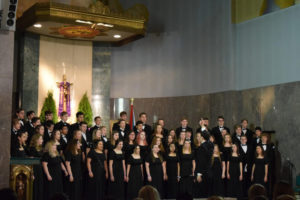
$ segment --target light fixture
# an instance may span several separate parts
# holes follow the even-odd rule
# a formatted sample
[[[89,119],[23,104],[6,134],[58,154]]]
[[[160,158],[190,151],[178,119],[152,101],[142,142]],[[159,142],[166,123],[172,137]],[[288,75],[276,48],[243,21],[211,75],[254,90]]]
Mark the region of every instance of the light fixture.
[[[96,24],[99,26],[111,27],[115,27],[114,26],[110,24],[98,23]]]
[[[34,24],[33,26],[36,28],[41,28],[43,26],[40,24]]]
[[[122,35],[117,34],[116,33],[113,37],[117,39],[122,37],[120,36]]]

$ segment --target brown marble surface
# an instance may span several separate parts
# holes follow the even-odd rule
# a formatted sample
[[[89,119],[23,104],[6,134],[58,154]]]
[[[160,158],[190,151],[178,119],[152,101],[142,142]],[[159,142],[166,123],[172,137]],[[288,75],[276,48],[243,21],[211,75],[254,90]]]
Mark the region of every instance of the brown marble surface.
[[[9,177],[10,145],[10,131],[11,123],[12,101],[12,93],[13,77],[13,73],[14,37],[14,32],[4,32],[0,31],[0,39],[1,43],[0,50],[0,94],[0,109],[1,113],[0,118],[0,130],[1,140],[6,142],[2,142],[0,146],[0,188],[9,187]]]

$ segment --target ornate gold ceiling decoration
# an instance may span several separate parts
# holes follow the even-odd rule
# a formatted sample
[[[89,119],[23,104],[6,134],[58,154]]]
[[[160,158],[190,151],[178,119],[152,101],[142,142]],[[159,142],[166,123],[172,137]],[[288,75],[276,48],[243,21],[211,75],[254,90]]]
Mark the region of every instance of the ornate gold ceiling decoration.
[[[58,3],[52,2],[47,2],[37,3],[23,13],[23,14],[17,21],[17,29],[23,31],[27,31],[36,33],[42,35],[65,38],[74,39],[97,41],[109,42],[123,44],[143,37],[146,33],[146,26],[149,16],[147,8],[143,4],[138,4],[126,10],[124,10],[118,0],[105,1],[101,1],[92,2],[88,7],[83,7]],[[122,36],[118,38],[114,37],[116,34]],[[39,27],[33,26],[39,23]]]

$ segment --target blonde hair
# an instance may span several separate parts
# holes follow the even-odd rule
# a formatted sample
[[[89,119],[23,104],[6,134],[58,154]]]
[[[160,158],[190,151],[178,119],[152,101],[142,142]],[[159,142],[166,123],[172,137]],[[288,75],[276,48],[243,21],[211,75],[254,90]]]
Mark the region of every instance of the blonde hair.
[[[42,150],[42,145],[38,145],[37,142],[37,140],[41,137],[43,136],[40,134],[34,134],[31,139],[30,144],[30,145],[28,146],[33,147],[38,151]]]
[[[95,129],[92,134],[92,140],[100,139],[95,137],[98,137],[96,135],[97,131],[100,131],[100,138],[101,140],[101,136],[102,134],[101,129]]]
[[[45,147],[45,151],[49,153],[50,157],[53,157],[51,158],[58,156],[59,154],[57,150],[57,148],[53,153],[52,148],[52,146],[57,144],[55,144],[55,141],[51,140],[48,142],[47,143]]]
[[[226,141],[225,143],[225,137],[228,136],[229,136],[230,139],[229,142],[232,146],[232,138],[230,134],[228,133],[224,135],[223,145],[225,145]]]
[[[223,162],[221,160],[221,155],[219,147],[216,143],[214,146],[214,148],[217,147],[218,149],[218,155],[217,158],[221,161],[219,162]],[[214,153],[213,151],[211,162],[211,167],[214,163]]]

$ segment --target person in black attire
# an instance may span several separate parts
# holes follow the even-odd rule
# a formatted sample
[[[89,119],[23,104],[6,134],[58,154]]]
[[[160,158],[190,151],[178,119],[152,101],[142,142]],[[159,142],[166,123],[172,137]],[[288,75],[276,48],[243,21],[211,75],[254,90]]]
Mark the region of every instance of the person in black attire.
[[[28,121],[26,128],[27,127],[26,129],[28,133],[28,138],[27,143],[28,145],[31,140],[31,138],[35,133],[35,128],[39,125],[41,125],[40,118],[36,117],[33,117],[31,121]]]
[[[195,190],[195,197],[198,198],[207,198],[208,196],[208,182],[209,184],[208,177],[208,172],[211,161],[212,151],[212,149],[209,144],[208,139],[209,141],[209,137],[208,132],[204,131],[200,133],[198,132],[195,137],[195,151],[194,149],[196,166],[195,173],[196,177]]]
[[[11,153],[12,157],[27,157],[27,151],[25,146],[27,138],[26,134],[27,133],[23,131],[19,131],[17,135],[17,140],[15,145],[14,145]]]
[[[130,132],[131,130],[130,125],[126,123],[127,117],[127,113],[125,111],[121,111],[123,112],[120,112],[120,117],[119,121],[113,124],[113,126],[112,130],[119,130],[120,126],[119,125],[121,120],[124,120],[125,122],[125,130],[126,132]]]
[[[82,123],[84,120],[84,113],[79,111],[79,112],[76,113],[76,123],[75,123],[71,125],[70,124],[69,132],[70,136],[74,131],[75,130],[81,129],[80,128],[81,121]]]
[[[61,112],[60,116],[61,120],[61,121],[55,124],[54,129],[58,130],[62,130],[62,128],[65,124],[68,128],[68,130],[70,129],[70,125],[67,123],[68,117],[68,113],[66,112]],[[68,134],[68,139],[72,139],[73,135],[73,133],[69,133],[71,134]]]
[[[94,143],[94,148],[88,153],[87,158],[87,167],[89,175],[88,184],[88,198],[86,199],[100,200],[104,199],[106,183],[106,179],[108,179],[108,168],[104,151],[104,145],[102,140],[95,140]]]
[[[262,131],[261,127],[256,127],[255,130],[255,135],[253,139],[252,140],[252,145],[253,149],[256,149],[256,146],[261,144],[261,139]]]
[[[81,149],[81,144],[79,140],[72,140],[68,145],[65,152],[65,162],[67,170],[69,175],[69,179],[67,185],[67,191],[68,195],[70,198],[70,200],[78,200],[82,199],[82,173],[81,166],[82,162]]]
[[[240,199],[242,196],[242,183],[243,177],[242,162],[241,158],[239,154],[238,146],[237,144],[233,144],[232,147],[232,152],[226,164],[227,164],[226,170],[227,174],[227,181],[228,179],[227,186],[227,195],[228,197],[232,197]]]
[[[46,152],[43,155],[41,160],[42,162],[43,170],[46,177],[44,192],[44,199],[51,199],[51,197],[57,193],[61,193],[63,192],[62,171],[64,171],[66,177],[68,174],[66,170],[61,157],[58,152],[56,148],[56,145],[54,141],[50,141],[46,144],[45,149]]]
[[[33,165],[34,178],[33,187],[33,200],[38,200],[43,199],[44,191],[44,180],[43,171],[41,163],[37,165]],[[36,135],[33,135],[30,143],[29,152],[29,156],[32,157],[37,158],[41,158],[43,154],[43,148],[42,150],[43,140],[43,136],[39,134],[34,134]]]
[[[253,152],[252,145],[247,144],[247,139],[246,135],[244,135],[241,137],[240,152],[239,150],[242,163],[243,173],[243,183],[242,181],[243,189],[243,197],[247,197],[248,193],[248,190],[251,184],[251,174],[253,158]]]
[[[166,180],[167,180],[166,167],[163,158],[159,152],[159,146],[155,144],[156,145],[153,145],[151,153],[150,152],[145,160],[145,165],[147,176],[147,184],[148,184],[156,188],[160,194],[161,198],[164,196],[163,185],[163,181]]]
[[[188,131],[192,133],[193,136],[193,130],[192,128],[188,126],[188,120],[186,118],[182,118],[181,122],[181,126],[176,129],[176,135],[178,139],[181,132],[186,132]]]
[[[219,196],[223,196],[224,194],[224,185],[223,180],[225,177],[225,163],[223,159],[223,157],[220,153],[219,147],[216,143],[214,146],[214,149],[211,161],[211,165],[209,173],[210,181],[209,188],[210,186],[209,192],[209,196],[213,196],[214,195]]]
[[[43,125],[46,126],[46,122],[49,121],[53,121],[53,115],[52,111],[45,111],[44,116],[45,114],[45,119],[43,119],[44,121]]]
[[[27,122],[25,124],[25,128],[28,132],[31,125],[32,121],[32,120],[35,116],[36,118],[35,112],[31,110],[31,111],[26,112]]]
[[[67,146],[68,142],[69,141],[67,137],[68,133],[68,127],[67,125],[63,125],[61,131],[60,129],[61,135],[60,142],[62,151],[64,152]]]
[[[264,155],[264,151],[262,146],[260,145],[259,144],[256,148],[254,163],[252,167],[251,180],[253,183],[257,183],[263,185],[266,189],[266,191],[268,187],[266,187],[268,182],[268,164],[267,160]]]
[[[141,187],[142,189],[144,179],[143,174],[143,161],[140,155],[140,147],[137,145],[136,145],[133,152],[129,157],[127,161],[127,183],[128,181],[127,188],[127,199],[129,200],[138,197],[138,193],[140,189]]]
[[[176,152],[176,147],[175,143],[171,143],[168,147],[168,153],[165,157],[166,165],[167,176],[168,178],[166,183],[167,187],[166,194],[166,198],[170,199],[174,199],[177,197],[178,189],[178,178],[177,178],[179,163],[179,158]]]
[[[246,119],[242,119],[241,122],[242,129],[243,135],[246,135],[247,139],[247,144],[251,144],[252,142],[252,141],[254,134],[248,127],[248,120]]]
[[[240,125],[236,125],[235,127],[235,131],[232,137],[233,144],[234,143],[239,145],[237,146],[239,146],[241,142],[240,142],[242,134],[243,136],[244,134],[242,131],[242,127]]]
[[[123,152],[124,150],[125,158],[125,162],[127,162],[130,157],[133,152],[134,154],[134,150],[136,146],[136,142],[135,139],[136,137],[134,131],[131,131],[124,143]],[[139,156],[140,154],[140,146],[139,148]]]
[[[119,139],[124,141],[128,136],[129,132],[130,132],[130,128],[129,130],[127,129],[126,128],[126,121],[122,119],[120,119],[119,122],[119,128],[118,130],[114,129],[116,131],[118,131],[119,135]]]
[[[95,126],[94,124],[94,126],[90,128],[90,133],[93,133],[95,129],[96,130],[99,130],[101,127],[101,117],[100,116],[96,116],[94,119]]]
[[[163,119],[158,119],[157,124],[158,124],[162,127],[164,136],[166,139],[169,133],[168,129],[165,128],[165,123]]]
[[[124,181],[127,181],[124,152],[122,151],[123,145],[123,141],[121,140],[117,140],[115,145],[117,146],[110,152],[109,157],[109,167],[110,177],[109,188],[109,192],[108,192],[110,196],[118,200],[120,200],[124,199],[125,195]]]
[[[44,145],[49,141],[53,132],[54,128],[54,122],[51,120],[49,120],[44,123],[45,125],[44,124],[45,128],[45,132],[43,137],[44,143]]]
[[[146,135],[146,133],[143,129],[143,122],[141,121],[137,121],[135,125],[134,131],[136,134],[137,136],[140,132],[144,131],[145,133]],[[147,134],[146,137],[147,139]]]
[[[12,151],[17,143],[18,143],[18,131],[19,133],[21,129],[21,125],[19,119],[15,118],[15,120],[14,118],[12,122],[11,137],[11,153]]]
[[[147,140],[147,141],[150,145],[151,141],[152,129],[150,125],[146,124],[147,120],[147,114],[144,112],[143,112],[139,114],[139,121],[143,122],[142,123],[142,130],[145,131]],[[136,128],[135,131],[136,133]]]
[[[228,133],[230,133],[230,129],[224,126],[224,118],[223,116],[219,116],[217,120],[218,120],[218,126],[214,127],[211,132],[212,136],[214,136],[215,140],[215,143],[219,145],[219,147],[221,147],[223,142],[223,140],[221,132],[224,129],[226,129]]]
[[[205,121],[204,118],[201,117],[199,121],[199,125],[200,127],[195,131],[200,133],[204,131],[210,132],[209,131],[209,130],[206,124],[205,125]]]
[[[196,166],[195,162],[194,153],[192,152],[191,141],[189,140],[185,140],[182,150],[182,152],[179,152],[179,162],[180,166],[178,171],[179,187],[179,193],[182,194],[186,194],[193,195],[193,188],[194,174]]]
[[[25,119],[24,121],[25,117],[25,113],[24,109],[20,108],[16,110],[16,117],[19,121],[21,126],[20,129],[21,130],[25,130]]]

